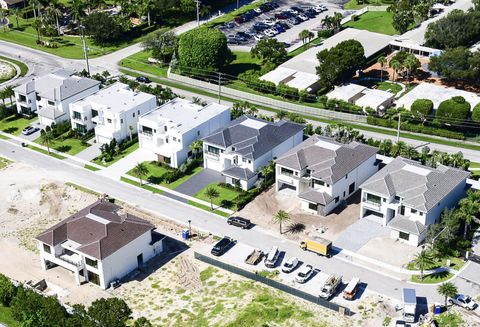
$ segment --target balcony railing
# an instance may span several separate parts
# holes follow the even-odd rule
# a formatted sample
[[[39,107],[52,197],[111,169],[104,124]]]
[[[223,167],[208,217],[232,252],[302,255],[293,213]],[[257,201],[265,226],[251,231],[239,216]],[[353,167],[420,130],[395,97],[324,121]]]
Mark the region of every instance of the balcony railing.
[[[381,202],[379,201],[374,201],[366,199],[365,198],[363,202],[373,206],[379,207],[381,206]]]
[[[61,260],[71,264],[75,266],[79,267],[82,265],[82,261],[80,256],[77,254],[70,255],[64,252],[57,257],[57,258]]]
[[[221,154],[212,152],[206,151],[204,153],[211,156],[217,157],[221,156],[219,155]]]

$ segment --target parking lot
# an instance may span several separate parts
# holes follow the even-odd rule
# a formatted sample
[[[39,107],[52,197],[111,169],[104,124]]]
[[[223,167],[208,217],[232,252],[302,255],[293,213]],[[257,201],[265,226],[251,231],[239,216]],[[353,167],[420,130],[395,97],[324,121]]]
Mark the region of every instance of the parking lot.
[[[245,259],[255,248],[242,243],[237,243],[222,255],[219,257],[215,257],[210,254],[211,246],[204,247],[199,252],[204,255],[211,256],[216,259],[243,269],[261,274],[271,273],[271,277],[278,281],[307,293],[318,296],[322,285],[329,275],[323,272],[321,267],[315,266],[313,263],[300,261],[294,270],[289,273],[282,272],[282,265],[291,257],[283,250],[279,248],[279,255],[274,268],[268,268],[264,261],[265,255],[257,265],[250,265],[245,263]],[[339,286],[338,290],[330,300],[335,303],[352,308],[353,309],[357,307],[365,292],[366,294],[365,285],[361,284],[357,293],[353,301],[346,300],[342,297],[342,293],[350,279],[343,280],[343,284]],[[313,266],[313,273],[303,284],[296,281],[295,278],[300,270],[309,264]],[[270,249],[261,249],[266,256]]]
[[[253,47],[258,40],[268,38],[276,38],[278,41],[286,43],[287,47],[302,41],[299,38],[299,33],[304,30],[315,32],[321,29],[323,19],[328,15],[332,15],[336,12],[344,13],[338,4],[326,2],[321,4],[317,1],[309,0],[297,0],[293,1],[279,0],[265,3],[255,10],[251,10],[241,15],[219,27],[222,32],[226,35],[230,46],[242,46],[242,49]]]

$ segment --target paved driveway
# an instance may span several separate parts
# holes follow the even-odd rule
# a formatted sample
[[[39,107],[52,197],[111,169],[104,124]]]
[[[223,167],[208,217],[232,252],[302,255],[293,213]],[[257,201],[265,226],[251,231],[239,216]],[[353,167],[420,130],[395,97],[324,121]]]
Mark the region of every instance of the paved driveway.
[[[191,196],[193,196],[208,185],[212,183],[224,182],[226,178],[220,174],[222,173],[209,169],[203,169],[202,171],[193,176],[189,179],[177,187],[175,191]]]
[[[90,161],[101,155],[101,151],[99,145],[96,143],[94,143],[84,150],[74,156],[87,161]]]
[[[117,180],[121,178],[120,177],[133,168],[139,163],[146,161],[154,160],[154,156],[151,151],[143,149],[138,149],[133,152],[129,154],[125,157],[108,167],[98,172],[98,174]]]
[[[351,251],[357,251],[373,238],[386,236],[390,235],[390,228],[381,226],[381,225],[366,219],[360,219],[359,221],[349,226],[336,240],[334,245]]]

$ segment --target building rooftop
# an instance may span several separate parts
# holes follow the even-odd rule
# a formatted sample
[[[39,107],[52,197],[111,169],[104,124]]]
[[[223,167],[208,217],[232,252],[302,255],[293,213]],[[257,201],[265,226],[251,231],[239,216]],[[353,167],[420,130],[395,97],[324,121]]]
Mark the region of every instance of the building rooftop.
[[[426,230],[426,226],[420,222],[419,221],[411,220],[406,217],[402,215],[396,215],[388,224],[389,227],[396,230],[403,232],[412,234],[416,235],[420,235]]]
[[[364,108],[369,107],[375,109],[383,105],[386,101],[393,100],[395,94],[390,92],[376,89],[371,89],[367,88],[361,93],[365,94],[354,103],[359,106]]]
[[[367,87],[361,85],[350,83],[348,84],[344,84],[339,86],[335,86],[335,88],[326,95],[329,99],[333,99],[342,100],[347,102],[351,100],[353,98],[367,89]]]
[[[61,245],[70,248],[100,260],[104,259],[132,241],[149,231],[154,229],[154,225],[142,219],[127,213],[121,212],[121,207],[105,200],[100,200],[83,209],[37,236],[36,239],[51,246]]]
[[[100,82],[89,78],[74,76],[72,71],[61,69],[54,72],[31,80],[16,87],[14,90],[22,94],[28,94],[34,92],[38,93],[39,96],[53,101],[61,101],[86,90],[99,85]]]
[[[132,91],[127,84],[117,82],[88,96],[76,102],[75,105],[82,106],[87,106],[92,105],[97,107],[101,107],[108,112],[119,113],[126,112],[139,105],[149,101],[156,101],[156,96],[142,92]]]
[[[333,184],[355,169],[364,162],[376,154],[377,148],[356,142],[352,142],[348,144],[339,143],[329,138],[320,136],[314,135],[292,149],[275,161],[277,164],[291,169],[298,170],[309,169],[312,177],[323,181],[329,184]]]
[[[203,139],[204,142],[209,143],[224,148],[232,147],[232,151],[242,156],[253,160],[258,158],[267,152],[271,150],[299,132],[303,131],[304,125],[282,120],[274,123],[265,121],[248,116],[243,116],[232,121],[225,127],[220,129]]]
[[[460,96],[464,97],[466,101],[470,103],[472,109],[476,104],[480,103],[480,97],[478,94],[453,88],[427,83],[421,83],[409,92],[396,101],[398,107],[404,107],[409,109],[414,101],[418,99],[430,99],[433,103],[436,110],[442,101],[450,99],[455,96]]]
[[[427,167],[422,165],[418,162],[400,157],[398,157],[391,162],[361,185],[362,190],[387,197],[396,196],[400,197],[403,203],[415,209],[423,212],[427,212],[434,207],[456,187],[462,182],[467,179],[470,173],[459,169],[440,165],[436,168]]]
[[[214,117],[231,109],[227,106],[215,103],[210,103],[205,106],[194,104],[192,101],[180,98],[176,98],[142,116],[141,120],[148,120],[156,122],[166,122],[173,123],[175,129],[182,133],[190,130],[204,123]]]

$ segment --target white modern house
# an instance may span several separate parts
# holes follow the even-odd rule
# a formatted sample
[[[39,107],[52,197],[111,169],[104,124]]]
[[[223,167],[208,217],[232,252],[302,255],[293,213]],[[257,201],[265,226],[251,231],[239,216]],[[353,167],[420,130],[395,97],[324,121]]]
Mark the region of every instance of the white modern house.
[[[242,116],[203,139],[204,167],[210,169],[221,172],[226,178],[226,182],[233,185],[240,185],[242,189],[247,190],[253,187],[258,177],[259,170],[270,162],[302,142],[304,126],[299,124],[287,121],[281,121],[273,123],[247,116]]]
[[[123,212],[121,207],[102,199],[83,209],[56,225],[48,229],[36,237],[40,254],[42,268],[46,270],[54,266],[60,266],[74,273],[77,286],[87,282],[93,283],[104,289],[109,288],[110,282],[123,277],[135,269],[140,268],[150,259],[163,251],[163,242],[164,236],[154,231],[155,226],[145,220]]]
[[[33,79],[21,85],[17,86],[14,90],[18,113],[29,116],[37,113],[41,124],[50,126],[53,123],[57,123],[70,120],[69,104],[85,97],[98,91],[100,87],[100,82],[89,78],[74,76],[72,71],[63,70],[59,70],[52,73],[39,77]]]
[[[128,85],[117,82],[97,92],[71,104],[70,105],[70,112],[72,127],[83,134],[94,128],[95,132],[96,142],[101,145],[109,142],[114,138],[119,142],[133,134],[137,134],[137,124],[140,116],[152,110],[156,107],[156,96],[149,94],[130,90]]]
[[[196,104],[186,99],[176,98],[140,117],[138,124],[139,138],[140,148],[146,149],[152,152],[159,162],[168,164],[172,167],[177,168],[186,161],[187,158],[192,156],[192,152],[189,147],[193,141],[206,137],[216,130],[228,124],[231,120],[230,107],[214,103],[211,103],[205,106]]]
[[[276,160],[276,191],[293,190],[295,195],[301,202],[302,209],[313,214],[327,215],[341,203],[356,192],[361,184],[379,170],[376,157],[377,148],[355,142],[347,144],[342,144],[326,137],[314,135],[286,153]]]
[[[435,168],[424,166],[417,162],[400,157],[397,157],[359,187],[362,188],[360,218],[367,218],[390,228],[392,238],[401,240],[409,244],[416,246],[422,243],[425,238],[426,230],[429,225],[439,222],[442,213],[445,208],[455,207],[460,199],[465,196],[467,188],[466,181],[470,173],[462,170],[441,165]]]
[[[371,89],[364,86],[352,83],[337,86],[325,96],[329,99],[341,100],[365,108],[369,107],[377,111],[382,111],[392,106],[396,94],[390,92],[376,89]]]

